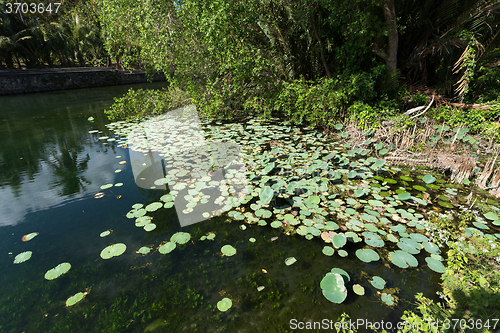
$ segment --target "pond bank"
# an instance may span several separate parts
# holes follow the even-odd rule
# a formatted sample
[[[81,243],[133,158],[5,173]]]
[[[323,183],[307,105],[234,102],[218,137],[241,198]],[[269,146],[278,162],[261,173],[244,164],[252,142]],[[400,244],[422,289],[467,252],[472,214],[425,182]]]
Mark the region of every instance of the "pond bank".
[[[113,67],[100,67],[96,68],[68,68],[46,69],[14,70],[0,70],[0,95],[27,93],[85,88],[111,86],[128,84],[143,83],[148,82],[148,78],[144,70],[124,71],[118,70]],[[165,77],[163,73],[157,72],[152,75],[152,82],[164,81]]]

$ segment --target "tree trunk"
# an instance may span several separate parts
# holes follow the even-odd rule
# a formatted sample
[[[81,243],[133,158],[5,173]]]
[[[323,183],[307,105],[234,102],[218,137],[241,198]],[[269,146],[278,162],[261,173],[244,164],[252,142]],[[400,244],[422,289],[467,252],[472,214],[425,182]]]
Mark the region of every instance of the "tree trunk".
[[[380,50],[377,44],[374,44],[373,51],[374,52],[385,60],[388,67],[393,73],[397,71],[397,61],[398,39],[397,22],[397,18],[395,10],[394,0],[387,0],[381,3],[384,13],[385,20],[388,33],[388,49],[385,51]]]

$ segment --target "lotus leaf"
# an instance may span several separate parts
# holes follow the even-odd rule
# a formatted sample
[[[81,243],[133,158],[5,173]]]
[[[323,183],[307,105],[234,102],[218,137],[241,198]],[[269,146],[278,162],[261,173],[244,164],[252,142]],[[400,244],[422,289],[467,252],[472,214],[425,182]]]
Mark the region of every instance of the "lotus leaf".
[[[356,252],[356,256],[362,261],[366,263],[368,263],[372,261],[378,261],[380,258],[378,254],[378,253],[373,250],[369,249],[358,249]]]
[[[410,238],[415,241],[420,243],[429,241],[428,240],[428,236],[427,238],[425,235],[417,233],[412,233],[411,235],[410,233]]]
[[[407,192],[402,192],[404,193],[399,193],[397,197],[400,200],[407,200],[411,198],[411,194]]]
[[[181,245],[186,243],[190,240],[191,236],[189,233],[183,232],[178,232],[171,236],[170,242],[176,243]]]
[[[392,263],[401,268],[414,267],[418,266],[418,262],[416,258],[411,254],[407,252],[401,250],[397,250],[393,252],[389,252],[388,258]]]
[[[14,262],[12,263],[17,264],[22,263],[30,259],[32,255],[32,251],[27,251],[20,253],[14,258]]]
[[[249,241],[253,243],[257,242],[256,241],[256,239],[254,238],[250,238]]]
[[[386,305],[390,306],[394,305],[394,299],[393,295],[385,293],[382,293],[381,295],[381,299]]]
[[[347,256],[350,254],[346,252],[348,251],[342,250],[338,250],[337,252],[339,255],[340,256],[343,258],[347,257]]]
[[[362,296],[365,294],[365,288],[358,284],[354,284],[353,286],[353,290],[357,295]]]
[[[421,248],[422,248],[420,244],[410,238],[409,238],[403,237],[405,238],[400,238],[400,240],[397,244],[400,249],[409,253],[413,254],[417,254],[419,253]]]
[[[73,305],[77,303],[82,300],[85,296],[84,293],[80,292],[68,298],[66,302],[66,306],[68,307]]]
[[[54,268],[51,269],[46,272],[44,277],[48,280],[53,280],[66,273],[70,270],[71,266],[71,264],[67,262],[65,262],[60,264]]]
[[[100,255],[102,259],[109,259],[115,256],[119,256],[123,254],[124,253],[126,249],[126,245],[122,243],[117,243],[107,247],[102,250]]]
[[[109,230],[107,230],[103,232],[100,234],[100,238],[101,236],[102,238],[107,236],[111,234],[111,231]]]
[[[425,175],[422,179],[426,184],[432,184],[436,179],[436,178],[429,174]]]
[[[224,298],[220,301],[217,303],[217,307],[219,311],[224,312],[228,310],[232,307],[232,303],[231,299],[227,298]]]
[[[285,263],[288,267],[289,266],[297,262],[296,258],[292,257],[288,257],[290,258],[285,259]]]
[[[498,215],[492,212],[487,212],[489,213],[484,214],[485,217],[490,220],[497,220],[499,219]]]
[[[22,241],[25,242],[29,241],[35,237],[40,233],[37,232],[32,232],[34,233],[27,234],[23,236],[22,237]]]
[[[334,303],[340,304],[346,299],[347,295],[347,290],[344,284],[344,280],[340,274],[336,273],[330,273],[327,273],[320,283],[322,290],[323,294],[325,298]]]
[[[257,288],[257,289],[259,292],[265,289],[265,287],[264,286],[260,286],[258,287]]]
[[[271,187],[267,186],[265,186],[260,192],[259,196],[261,201],[266,204],[270,202],[274,195],[274,192]]]
[[[324,254],[328,256],[332,256],[333,255],[335,251],[332,247],[328,246],[325,246],[322,251],[323,253]]]
[[[156,229],[156,224],[152,223],[148,223],[150,224],[147,224],[143,227],[146,232],[149,232],[155,229]]]
[[[431,257],[426,257],[425,259],[427,263],[429,268],[434,271],[438,273],[444,273],[445,271],[445,267],[442,262]]]
[[[384,289],[386,282],[384,279],[378,276],[373,276],[372,280],[370,281],[369,282],[376,288],[381,290]]]
[[[336,234],[338,235],[334,235],[332,239],[332,244],[333,242],[334,247],[338,249],[342,247],[346,244],[347,240],[344,234]]]
[[[171,241],[169,242],[167,242],[159,247],[158,250],[161,254],[167,254],[173,251],[176,247],[176,243]]]
[[[237,251],[236,250],[233,246],[229,245],[225,245],[221,248],[221,252],[226,256],[231,256],[235,255]]]
[[[149,253],[152,250],[148,247],[141,247],[137,252],[144,255]]]
[[[163,203],[159,202],[153,202],[145,207],[146,211],[151,212],[153,212],[157,210],[163,206]]]
[[[332,268],[330,272],[332,273],[336,273],[340,274],[343,278],[345,283],[351,282],[350,281],[350,277],[348,273],[344,270],[340,268]]]

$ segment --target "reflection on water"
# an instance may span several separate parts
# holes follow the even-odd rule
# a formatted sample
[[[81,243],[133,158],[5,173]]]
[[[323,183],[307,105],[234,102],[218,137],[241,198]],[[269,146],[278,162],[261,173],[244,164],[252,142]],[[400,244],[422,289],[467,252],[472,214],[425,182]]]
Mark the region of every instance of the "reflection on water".
[[[123,95],[129,89],[128,85],[108,88],[87,89],[59,92],[24,95],[4,96],[0,97],[0,169],[0,225],[14,225],[23,221],[25,214],[54,206],[70,198],[74,200],[82,197],[86,190],[94,190],[100,186],[104,180],[112,181],[114,174],[102,174],[101,166],[114,162],[114,157],[106,153],[115,149],[92,136],[87,132],[96,127],[102,128],[107,121],[102,111],[110,106],[114,97]],[[86,119],[92,115],[96,120],[92,124]]]

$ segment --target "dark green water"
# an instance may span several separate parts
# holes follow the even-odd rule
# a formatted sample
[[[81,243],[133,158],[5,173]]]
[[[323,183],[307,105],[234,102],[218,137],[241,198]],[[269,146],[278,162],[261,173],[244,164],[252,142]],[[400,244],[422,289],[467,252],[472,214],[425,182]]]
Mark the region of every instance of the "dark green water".
[[[130,163],[119,165],[117,161],[128,160],[128,150],[117,146],[114,142],[106,142],[87,132],[97,129],[108,135],[104,110],[112,104],[113,98],[126,92],[126,86],[38,94],[0,97],[0,264],[2,268],[0,288],[0,332],[291,332],[290,320],[307,321],[336,320],[345,311],[352,320],[389,321],[396,323],[403,312],[414,301],[413,294],[420,291],[430,298],[438,289],[438,275],[429,273],[427,268],[393,271],[381,262],[365,264],[352,255],[359,245],[350,244],[345,248],[350,254],[348,258],[328,257],[321,253],[324,244],[319,238],[308,241],[299,236],[288,237],[275,228],[251,225],[245,230],[240,230],[238,221],[231,222],[225,215],[181,229],[174,209],[163,209],[154,213],[155,230],[147,233],[125,217],[132,204],[157,201],[163,192],[138,188],[134,182]],[[332,267],[341,267],[349,273],[352,280],[365,286],[366,296],[357,296],[351,292],[341,305],[330,303],[322,294],[318,283]],[[135,252],[142,246],[151,245],[155,248],[177,231],[190,232],[192,240],[164,256],[156,252],[143,256]],[[388,282],[388,288],[400,288],[398,306],[391,308],[381,303],[374,289],[369,287],[367,276],[383,276]],[[101,259],[100,253],[108,244],[125,243],[128,248],[123,255],[107,260]],[[63,262],[69,262],[73,266],[68,273],[52,281],[44,279],[45,272]],[[84,300],[71,307],[64,306],[68,297],[83,291],[89,292]],[[224,297],[232,298],[234,307],[222,314],[215,306]],[[220,250],[224,244],[232,244],[239,252],[233,257],[221,257]],[[15,255],[25,251],[33,251],[32,258],[22,264],[13,264]],[[124,182],[122,187],[100,190],[102,184]],[[214,241],[198,241],[209,232],[217,233]],[[39,232],[38,236],[27,242],[21,241],[22,235]],[[293,266],[286,266],[283,260],[293,255],[298,261]],[[100,233],[110,228],[114,231],[109,237],[101,238]],[[106,195],[98,200],[93,197],[99,191]],[[90,115],[95,118],[94,124],[86,120]],[[265,286],[265,290],[257,291],[257,286]],[[252,237],[257,240],[254,244],[247,240]]]

